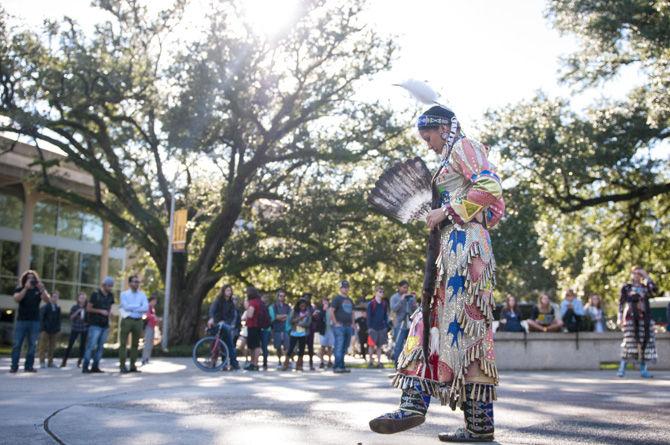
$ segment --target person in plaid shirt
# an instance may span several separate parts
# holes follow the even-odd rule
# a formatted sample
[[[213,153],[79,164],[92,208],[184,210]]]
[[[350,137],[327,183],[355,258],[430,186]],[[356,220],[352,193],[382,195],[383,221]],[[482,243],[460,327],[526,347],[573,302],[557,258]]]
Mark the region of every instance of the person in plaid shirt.
[[[65,367],[72,347],[79,336],[79,356],[77,364],[80,368],[85,350],[88,328],[88,324],[86,318],[86,312],[87,298],[85,292],[80,292],[77,298],[77,303],[71,307],[69,317],[71,324],[71,328],[68,343],[61,365],[61,367]]]

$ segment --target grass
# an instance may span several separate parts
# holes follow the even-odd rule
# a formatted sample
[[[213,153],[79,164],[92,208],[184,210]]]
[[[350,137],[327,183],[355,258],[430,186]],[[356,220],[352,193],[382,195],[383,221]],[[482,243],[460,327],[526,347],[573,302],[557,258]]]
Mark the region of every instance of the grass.
[[[601,362],[600,365],[600,370],[606,370],[610,371],[614,370],[618,370],[619,364],[621,362]],[[626,369],[629,370],[634,370],[635,368],[634,364],[632,363],[627,363]]]
[[[346,360],[345,362],[346,366],[349,368],[363,369],[367,369],[367,364],[366,362],[362,363],[346,363]],[[390,362],[385,362],[387,363],[383,363],[384,367],[384,369],[391,369],[391,370],[395,369],[395,368],[394,364]]]

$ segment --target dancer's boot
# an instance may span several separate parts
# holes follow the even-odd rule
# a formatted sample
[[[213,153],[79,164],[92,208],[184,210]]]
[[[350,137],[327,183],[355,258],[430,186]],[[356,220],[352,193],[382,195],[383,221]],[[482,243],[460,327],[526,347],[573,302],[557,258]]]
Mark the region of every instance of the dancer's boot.
[[[430,396],[422,393],[419,389],[410,388],[403,390],[399,409],[393,412],[385,414],[374,419],[369,422],[370,428],[374,432],[382,434],[392,434],[410,429],[420,425],[425,422],[425,417],[430,401]]]
[[[640,374],[642,378],[651,378],[654,376],[648,371],[647,364],[644,362],[643,361],[640,365]]]
[[[491,401],[487,403],[468,399],[464,402],[463,408],[465,420],[465,428],[458,428],[455,432],[440,433],[438,436],[439,440],[445,442],[493,442],[494,436],[493,405]]]

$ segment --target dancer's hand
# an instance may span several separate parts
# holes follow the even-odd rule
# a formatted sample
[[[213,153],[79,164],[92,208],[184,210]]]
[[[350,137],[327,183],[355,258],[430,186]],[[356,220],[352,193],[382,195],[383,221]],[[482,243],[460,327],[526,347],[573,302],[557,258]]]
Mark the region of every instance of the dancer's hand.
[[[447,219],[447,217],[442,209],[435,209],[430,211],[426,219],[426,223],[431,230],[436,227],[442,222]]]

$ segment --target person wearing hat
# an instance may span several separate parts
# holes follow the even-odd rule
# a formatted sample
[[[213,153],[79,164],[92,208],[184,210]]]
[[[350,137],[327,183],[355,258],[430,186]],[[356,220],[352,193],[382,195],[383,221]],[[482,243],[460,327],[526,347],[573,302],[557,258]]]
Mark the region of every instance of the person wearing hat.
[[[353,308],[354,304],[349,295],[350,286],[348,281],[345,280],[340,283],[340,293],[333,298],[332,303],[329,309],[331,317],[333,321],[333,330],[335,338],[335,344],[334,351],[335,361],[333,369],[333,373],[345,373],[351,371],[345,367],[344,358],[351,340],[352,332],[352,326],[354,322]]]
[[[113,278],[108,276],[103,281],[100,288],[92,293],[91,297],[87,305],[87,315],[89,326],[87,341],[82,368],[82,373],[99,373],[103,372],[99,367],[99,363],[102,357],[103,349],[105,343],[108,335],[114,297],[112,291],[114,284]],[[89,370],[89,363],[93,357],[92,367]],[[95,349],[95,355],[93,355]]]

